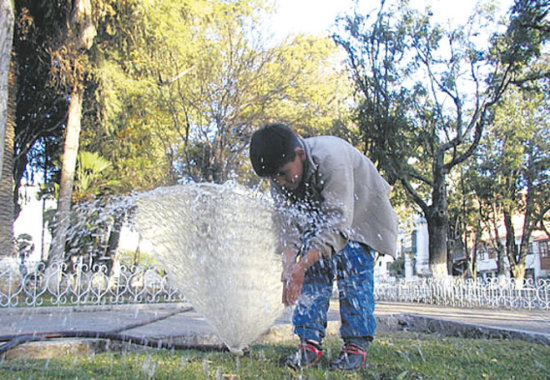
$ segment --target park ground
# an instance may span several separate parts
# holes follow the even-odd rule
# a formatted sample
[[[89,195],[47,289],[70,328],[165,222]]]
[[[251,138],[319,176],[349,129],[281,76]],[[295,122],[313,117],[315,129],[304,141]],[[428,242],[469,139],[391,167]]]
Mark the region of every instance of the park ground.
[[[550,379],[550,346],[516,340],[500,339],[478,339],[445,337],[441,335],[400,331],[385,333],[374,341],[369,350],[369,364],[366,369],[351,373],[328,371],[328,361],[339,354],[340,340],[331,336],[325,343],[325,357],[319,367],[296,372],[285,367],[283,363],[285,357],[295,350],[295,342],[253,345],[248,356],[240,357],[227,352],[204,352],[193,350],[168,350],[148,349],[137,352],[113,351],[89,356],[71,355],[50,359],[21,359],[2,362],[0,366],[0,379],[56,379],[60,378],[87,379],[292,379],[361,379],[365,378],[382,379]]]

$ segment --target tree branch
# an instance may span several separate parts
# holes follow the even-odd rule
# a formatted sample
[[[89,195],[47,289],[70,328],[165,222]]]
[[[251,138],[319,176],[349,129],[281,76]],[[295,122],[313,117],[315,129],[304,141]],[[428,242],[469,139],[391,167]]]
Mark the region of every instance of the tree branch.
[[[431,187],[433,187],[434,186],[433,181],[432,181],[427,178],[416,172],[411,172],[413,173],[408,173],[409,176],[422,182],[426,184]]]
[[[400,180],[405,189],[414,202],[419,205],[419,206],[423,211],[425,215],[429,215],[429,208],[428,204],[424,201],[412,186],[408,180],[404,178],[400,178]]]
[[[169,85],[173,83],[188,73],[195,68],[195,64],[189,68],[170,78],[166,80],[163,80],[160,72],[159,70],[158,76],[158,80],[157,84],[160,86],[164,86]]]

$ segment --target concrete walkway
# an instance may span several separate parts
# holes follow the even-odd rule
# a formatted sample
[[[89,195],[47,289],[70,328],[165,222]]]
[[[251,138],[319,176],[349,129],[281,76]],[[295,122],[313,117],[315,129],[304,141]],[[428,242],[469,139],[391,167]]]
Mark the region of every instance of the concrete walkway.
[[[0,309],[0,334],[5,340],[16,335],[66,331],[84,331],[122,334],[135,337],[189,345],[222,345],[211,325],[189,305],[181,304],[168,304],[72,307],[18,308]],[[528,311],[481,309],[467,309],[415,304],[378,302],[375,314],[378,321],[377,335],[381,336],[388,331],[407,330],[434,333],[450,336],[458,336],[482,338],[501,338],[518,339],[550,345],[550,311]],[[257,341],[264,343],[294,339],[290,322],[290,313],[285,313],[275,324],[271,330]],[[329,313],[328,335],[337,335],[339,326],[338,302],[333,300]],[[23,346],[41,343],[24,343]]]
[[[433,333],[449,336],[457,336],[479,338],[493,338],[516,339],[550,345],[550,311],[534,310],[474,309],[447,307],[430,305],[385,302],[378,304],[376,313],[380,321],[384,321],[383,316],[394,317],[399,325],[405,330]]]
[[[532,310],[476,309],[459,308],[430,305],[400,303],[381,302],[377,304],[376,314],[381,315],[400,314],[404,315],[421,316],[429,318],[438,319],[489,327],[498,329],[523,331],[550,335],[550,311]]]

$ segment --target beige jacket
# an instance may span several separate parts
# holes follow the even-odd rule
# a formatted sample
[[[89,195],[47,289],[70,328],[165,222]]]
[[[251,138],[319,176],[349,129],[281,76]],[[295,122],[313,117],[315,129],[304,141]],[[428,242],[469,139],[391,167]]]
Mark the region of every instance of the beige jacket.
[[[272,183],[275,202],[279,207],[282,226],[282,244],[298,253],[306,238],[311,247],[318,249],[324,256],[328,257],[344,248],[348,241],[356,241],[367,245],[376,251],[396,257],[397,216],[389,200],[390,186],[381,176],[372,162],[349,143],[337,137],[321,136],[302,140],[307,156],[305,163],[302,184],[296,192],[286,192]]]

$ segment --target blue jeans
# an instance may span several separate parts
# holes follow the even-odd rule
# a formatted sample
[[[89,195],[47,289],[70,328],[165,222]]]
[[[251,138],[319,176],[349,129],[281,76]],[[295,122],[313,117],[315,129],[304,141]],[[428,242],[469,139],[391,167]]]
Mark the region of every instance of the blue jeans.
[[[305,276],[302,292],[294,311],[293,318],[294,332],[299,336],[301,340],[310,339],[321,342],[324,337],[327,324],[327,313],[332,292],[335,277],[338,282],[341,324],[340,334],[343,340],[349,342],[360,340],[372,340],[376,327],[376,320],[374,316],[375,301],[374,296],[374,284],[373,275],[374,259],[370,249],[355,242],[349,242],[342,251],[330,258],[320,260],[308,269]]]

